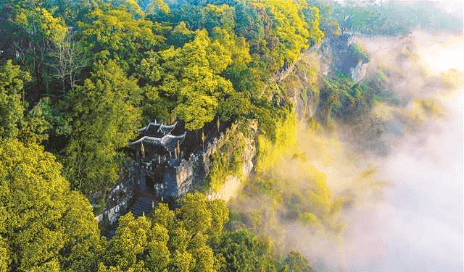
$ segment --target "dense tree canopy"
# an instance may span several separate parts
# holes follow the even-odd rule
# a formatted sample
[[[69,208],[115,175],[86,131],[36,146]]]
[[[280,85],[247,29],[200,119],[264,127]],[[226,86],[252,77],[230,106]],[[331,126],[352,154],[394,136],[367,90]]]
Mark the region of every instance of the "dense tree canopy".
[[[118,61],[118,64],[122,66],[126,69],[133,69],[138,62],[142,52],[147,50],[157,45],[164,40],[164,37],[157,35],[153,32],[153,22],[139,18],[140,16],[134,15],[128,7],[132,7],[132,5],[125,5],[116,9],[104,5],[101,9],[97,9],[88,14],[85,22],[79,24],[83,38],[91,51],[96,54],[93,56],[97,59],[105,59],[109,58]]]
[[[218,200],[208,201],[204,195],[198,194],[188,194],[183,200],[182,206],[174,211],[170,210],[165,204],[160,204],[154,211],[153,219],[141,217],[134,219],[131,213],[121,217],[118,229],[106,248],[102,263],[98,267],[103,271],[139,269],[147,269],[151,271],[198,271],[216,271],[220,264],[219,256],[215,256],[210,244],[218,239],[223,233],[223,226],[228,220],[228,211],[224,201]]]
[[[0,150],[0,249],[3,253],[0,262],[0,268],[4,271],[25,271],[37,270],[41,271],[86,270],[93,268],[100,249],[98,228],[89,203],[80,193],[70,191],[69,184],[61,174],[61,166],[50,153],[44,152],[42,147],[35,144],[24,145],[17,140],[9,139],[1,141]]]
[[[66,148],[66,156],[64,160],[67,166],[66,173],[74,187],[85,191],[94,190],[117,181],[119,169],[124,159],[124,154],[117,149],[127,146],[127,142],[135,137],[141,124],[141,110],[136,106],[140,99],[140,90],[135,79],[128,77],[115,61],[111,60],[104,64],[100,63],[95,65],[95,69],[90,78],[86,79],[82,86],[77,86],[75,90],[69,94],[63,107],[67,112],[66,117],[72,128],[69,144]]]

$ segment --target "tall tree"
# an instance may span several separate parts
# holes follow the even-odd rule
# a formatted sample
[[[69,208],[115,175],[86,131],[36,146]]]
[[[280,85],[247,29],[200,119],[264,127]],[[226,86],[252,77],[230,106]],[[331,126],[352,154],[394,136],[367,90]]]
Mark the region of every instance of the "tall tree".
[[[223,256],[225,260],[222,265],[221,271],[275,271],[275,265],[273,262],[271,254],[267,254],[268,251],[266,243],[260,241],[257,236],[245,229],[239,229],[231,232],[227,232],[222,236],[220,245],[215,248],[215,253]]]
[[[73,90],[78,76],[81,70],[90,65],[90,59],[89,55],[85,53],[85,49],[83,41],[78,41],[75,39],[76,33],[69,31],[63,41],[55,46],[55,48],[49,53],[52,59],[48,64],[52,69],[53,76],[59,80],[61,86],[60,97],[64,96],[68,91]]]
[[[85,80],[84,84],[79,86],[66,97],[65,110],[72,125],[71,139],[66,149],[66,156],[64,160],[66,164],[65,172],[74,187],[87,192],[99,189],[112,184],[118,179],[119,168],[124,160],[124,155],[119,149],[127,146],[127,142],[135,137],[140,124],[141,112],[137,105],[140,100],[140,90],[135,79],[126,76],[122,69],[113,60],[106,63],[99,63],[95,65],[94,70],[90,78]]]
[[[21,71],[20,67],[13,64],[11,60],[8,60],[4,65],[0,66],[0,138],[9,138],[18,136],[19,126],[24,116],[25,99],[24,86],[25,81],[32,79],[27,72]]]
[[[115,7],[108,4],[89,13],[87,19],[79,24],[84,41],[89,45],[90,49],[94,54],[94,59],[98,60],[115,59],[124,70],[134,71],[136,65],[140,59],[141,53],[159,45],[165,38],[153,33],[153,23],[131,13],[125,6]]]
[[[29,95],[29,100],[34,101],[38,99],[40,95],[49,92],[49,76],[46,70],[46,60],[49,54],[55,46],[63,42],[68,29],[62,19],[54,17],[49,11],[44,8],[37,8],[28,9],[20,9],[13,19],[15,28],[15,47],[17,58],[20,62],[33,76],[35,87],[30,90]]]
[[[44,152],[42,147],[32,143],[25,146],[16,139],[0,141],[0,251],[8,253],[0,258],[0,268],[7,266],[8,271],[32,271],[89,270],[95,267],[96,258],[99,253],[100,243],[97,223],[94,219],[90,204],[80,193],[70,191],[68,182],[61,175],[61,166],[50,153]]]
[[[153,56],[142,61],[141,72],[147,80],[147,84],[152,87],[145,89],[151,92],[146,96],[155,99],[162,97],[171,102],[171,111],[181,119],[185,121],[187,129],[192,130],[200,129],[207,123],[212,121],[216,115],[220,99],[226,95],[233,93],[233,87],[230,81],[219,75],[231,62],[230,54],[221,44],[212,42],[206,30],[200,30],[196,32],[194,40],[186,44],[180,48],[170,48],[159,52],[157,56]]]
[[[0,138],[11,138],[16,137],[20,139],[24,142],[35,142],[39,143],[47,139],[52,127],[62,121],[59,114],[54,113],[52,107],[50,99],[46,97],[42,99],[33,107],[28,110],[28,103],[25,98],[24,82],[31,79],[28,73],[21,70],[19,66],[14,64],[10,60],[0,67]]]

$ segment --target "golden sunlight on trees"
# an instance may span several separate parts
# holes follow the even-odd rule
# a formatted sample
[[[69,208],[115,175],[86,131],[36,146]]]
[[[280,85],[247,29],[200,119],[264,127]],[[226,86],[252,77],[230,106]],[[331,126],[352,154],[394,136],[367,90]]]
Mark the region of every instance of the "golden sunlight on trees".
[[[61,166],[50,153],[44,152],[42,147],[35,144],[24,145],[18,141],[9,139],[1,142],[0,151],[0,250],[4,253],[0,259],[0,267],[10,271],[22,270],[27,271],[36,270],[45,271],[66,271],[87,270],[93,267],[100,248],[99,236],[97,223],[94,219],[90,203],[79,193],[70,191],[69,184],[61,175]]]
[[[12,64],[12,61],[7,61],[4,65],[0,66],[0,138],[9,138],[17,136],[18,132],[18,126],[21,122],[23,118],[24,106],[24,95],[23,86],[25,82],[31,79],[28,73],[21,71],[20,66]]]
[[[169,210],[166,204],[159,204],[154,211],[153,218],[141,217],[134,219],[131,212],[120,218],[118,230],[115,235],[108,244],[104,254],[103,261],[98,265],[101,271],[141,270],[160,271],[217,271],[221,263],[221,256],[214,253],[211,243],[217,243],[224,232],[223,227],[228,220],[228,211],[223,200],[207,200],[204,195],[198,193],[194,194],[187,194],[182,201],[182,206],[174,211]]]

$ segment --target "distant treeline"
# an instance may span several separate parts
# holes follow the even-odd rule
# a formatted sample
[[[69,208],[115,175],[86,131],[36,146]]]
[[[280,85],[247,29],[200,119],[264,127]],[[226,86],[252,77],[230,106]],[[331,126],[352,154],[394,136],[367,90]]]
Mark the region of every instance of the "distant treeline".
[[[320,10],[323,18],[321,21],[322,25],[326,24],[332,20],[337,21],[340,25],[341,31],[357,32],[369,35],[396,35],[407,34],[417,28],[432,32],[447,31],[459,34],[463,34],[463,23],[462,19],[452,15],[444,13],[439,7],[439,3],[432,1],[418,1],[414,2],[390,1],[366,1],[362,2],[356,1],[348,1],[343,5],[335,1],[327,1],[311,0],[309,4],[317,6]],[[321,29],[325,29],[323,25]]]

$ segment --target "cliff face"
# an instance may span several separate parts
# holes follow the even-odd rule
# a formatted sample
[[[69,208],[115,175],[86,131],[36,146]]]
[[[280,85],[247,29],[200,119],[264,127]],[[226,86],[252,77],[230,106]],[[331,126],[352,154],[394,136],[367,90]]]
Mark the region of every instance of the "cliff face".
[[[295,113],[298,119],[302,120],[306,118],[311,118],[316,112],[319,96],[319,85],[318,81],[321,76],[321,72],[319,57],[315,50],[309,50],[304,52],[298,61],[294,65],[294,69],[285,78],[278,82],[280,87],[287,95],[289,100],[292,101],[295,108]]]
[[[289,97],[293,102],[298,120],[307,120],[314,117],[316,113],[319,100],[319,89],[322,78],[326,77],[330,77],[332,73],[340,72],[350,76],[352,80],[358,83],[364,79],[367,73],[369,58],[361,43],[353,37],[347,35],[343,36],[327,38],[320,44],[304,52],[292,70],[280,83],[282,87]]]
[[[300,121],[307,121],[315,117],[319,102],[319,90],[321,80],[337,70],[350,75],[355,82],[360,82],[366,74],[368,58],[359,51],[352,38],[348,36],[326,38],[323,43],[306,50],[301,56],[298,61],[292,64],[285,70],[277,74],[274,79],[282,92],[286,94],[286,100],[293,103],[296,117]],[[257,133],[257,127],[250,128],[250,124],[236,124],[236,126],[224,132],[220,138],[208,147],[203,158],[205,166],[205,177],[211,176],[214,171],[210,166],[214,161],[214,152],[227,157],[231,146],[243,150],[240,161],[241,171],[231,171],[226,175],[218,175],[223,181],[220,187],[208,193],[211,198],[221,198],[227,200],[238,192],[241,187],[241,180],[255,169],[258,144],[256,137]],[[236,134],[239,127],[251,130],[239,140],[243,143],[239,145],[236,140],[231,140],[230,135]],[[218,167],[229,167],[223,164]]]
[[[242,181],[246,179],[251,172],[255,169],[257,152],[257,145],[258,125],[255,120],[248,120],[234,124],[209,145],[204,154],[205,170],[205,176],[204,183],[209,183],[210,190],[208,196],[210,199],[217,198],[223,199],[227,201],[238,193],[242,186]]]

